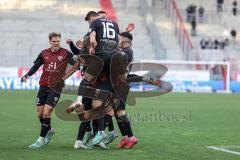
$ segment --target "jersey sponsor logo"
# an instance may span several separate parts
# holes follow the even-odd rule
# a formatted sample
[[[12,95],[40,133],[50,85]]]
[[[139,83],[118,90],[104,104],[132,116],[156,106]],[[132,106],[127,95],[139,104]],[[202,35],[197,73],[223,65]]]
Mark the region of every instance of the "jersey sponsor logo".
[[[48,64],[48,69],[51,70],[55,70],[57,65],[57,63],[56,62],[52,62]]]

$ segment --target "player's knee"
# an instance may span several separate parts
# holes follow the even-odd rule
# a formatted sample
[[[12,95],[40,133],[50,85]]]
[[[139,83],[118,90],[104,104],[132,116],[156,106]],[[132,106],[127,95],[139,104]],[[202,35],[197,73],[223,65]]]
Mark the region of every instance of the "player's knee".
[[[100,100],[93,100],[92,103],[92,108],[96,108],[100,106],[102,106],[103,102]]]
[[[112,116],[114,116],[114,112],[111,108],[110,111],[107,112],[107,115]]]
[[[126,114],[126,111],[124,110],[116,110],[115,112],[115,116],[118,117],[122,116]]]
[[[38,111],[37,116],[40,118],[38,119],[43,118],[43,113],[39,113]]]
[[[118,123],[125,122],[129,122],[129,120],[127,114],[123,114],[125,115],[117,116],[116,115],[116,119]]]
[[[47,105],[44,109],[43,116],[43,118],[50,118],[51,114],[53,110],[53,107]]]

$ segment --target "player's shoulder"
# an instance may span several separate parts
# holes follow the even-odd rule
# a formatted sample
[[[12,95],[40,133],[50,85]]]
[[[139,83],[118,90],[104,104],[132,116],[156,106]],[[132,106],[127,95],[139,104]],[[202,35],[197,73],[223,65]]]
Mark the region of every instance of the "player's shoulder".
[[[64,52],[62,53],[69,55],[67,54],[71,54],[73,53],[69,50],[65,48],[61,48],[63,47],[60,48],[61,52]]]
[[[65,52],[69,52],[69,50],[65,48],[62,48],[61,46],[60,50]]]
[[[91,23],[92,24],[97,24],[102,23],[102,18],[98,18]]]
[[[51,52],[51,48],[46,48],[42,50],[39,55],[41,55],[41,56],[45,54],[49,54]]]
[[[122,48],[122,52],[129,53],[133,53],[133,51],[131,47],[126,47],[128,48]]]

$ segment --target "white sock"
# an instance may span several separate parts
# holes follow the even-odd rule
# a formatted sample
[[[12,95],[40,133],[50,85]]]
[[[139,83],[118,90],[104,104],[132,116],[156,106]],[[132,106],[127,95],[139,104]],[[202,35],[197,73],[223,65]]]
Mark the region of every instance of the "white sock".
[[[37,141],[41,143],[43,143],[45,138],[40,136]]]
[[[76,100],[76,103],[81,104],[82,102],[82,96],[78,96]]]
[[[75,142],[82,143],[82,141],[80,140],[75,140],[77,141]]]
[[[104,134],[105,136],[105,132],[103,131],[98,131],[98,134]]]

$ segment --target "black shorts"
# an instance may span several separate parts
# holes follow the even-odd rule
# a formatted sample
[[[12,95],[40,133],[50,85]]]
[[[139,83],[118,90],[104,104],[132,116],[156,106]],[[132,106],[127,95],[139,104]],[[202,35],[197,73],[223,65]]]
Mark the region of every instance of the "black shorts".
[[[127,104],[122,101],[120,101],[119,106],[118,104],[117,110],[125,110],[126,106],[126,105]]]
[[[98,83],[97,83],[96,87],[97,89],[101,89],[107,91],[111,91],[109,92],[113,91],[113,88],[110,80],[104,80],[106,81],[102,81]]]
[[[92,99],[90,98],[83,97],[82,100],[82,102],[84,106],[84,110],[88,110],[92,109]]]
[[[103,53],[96,54],[96,56],[102,59],[104,63],[104,65],[102,71],[103,72],[108,74],[109,76],[110,74],[110,70],[111,60],[114,54],[115,53],[107,53],[101,52]]]
[[[37,106],[45,105],[45,104],[49,105],[53,107],[55,107],[60,97],[60,93],[55,92],[48,87],[46,86],[40,86],[37,96],[37,103],[36,101],[37,105],[36,103]]]

